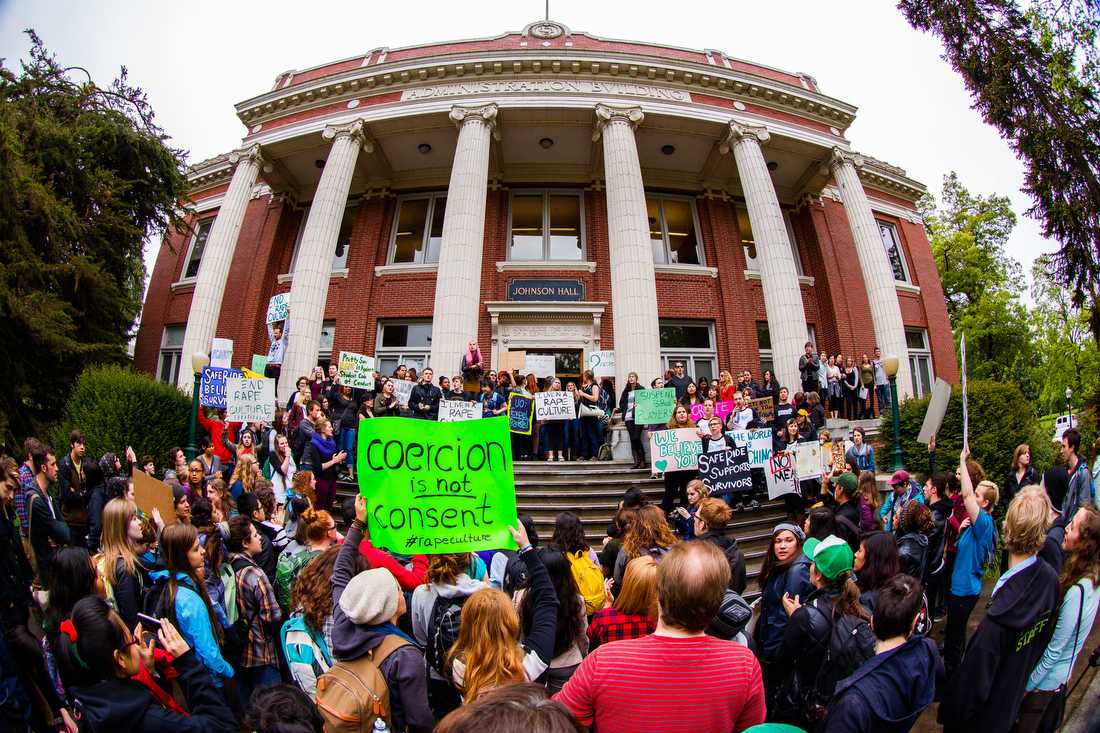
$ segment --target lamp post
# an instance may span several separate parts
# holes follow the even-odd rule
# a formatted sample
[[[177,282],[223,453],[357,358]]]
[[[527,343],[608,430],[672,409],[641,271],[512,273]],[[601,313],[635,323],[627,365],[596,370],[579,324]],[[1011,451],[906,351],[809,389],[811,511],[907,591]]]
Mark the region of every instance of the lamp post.
[[[1070,428],[1075,427],[1074,422],[1071,399],[1073,393],[1071,388],[1067,386],[1065,391],[1066,405],[1066,410]]]
[[[191,362],[194,378],[188,443],[184,450],[185,456],[188,461],[192,460],[198,453],[196,442],[197,421],[199,406],[199,394],[202,369],[209,364],[210,359],[208,353],[196,352],[191,355]]]
[[[900,421],[897,394],[896,377],[899,367],[899,358],[895,355],[886,355],[883,360],[883,366],[890,383],[892,416],[894,440],[893,457],[893,471],[903,469],[903,457],[900,443],[901,439],[900,432]]]

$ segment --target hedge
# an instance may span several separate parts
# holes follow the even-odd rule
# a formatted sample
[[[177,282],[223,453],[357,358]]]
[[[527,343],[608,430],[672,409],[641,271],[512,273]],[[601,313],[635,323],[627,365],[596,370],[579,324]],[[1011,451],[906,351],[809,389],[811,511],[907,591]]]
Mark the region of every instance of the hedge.
[[[972,455],[984,468],[989,478],[1002,487],[1010,469],[1015,448],[1021,443],[1028,443],[1031,449],[1032,462],[1040,472],[1051,466],[1056,454],[1051,440],[1053,432],[1040,426],[1032,403],[1027,400],[1016,385],[975,379],[968,384],[969,438]],[[931,397],[906,400],[899,408],[901,442],[904,465],[912,473],[926,474],[928,465],[927,446],[916,441]],[[962,404],[961,387],[955,384],[943,423],[937,436],[936,447],[937,471],[953,470],[957,466],[962,444]],[[894,434],[891,414],[888,410],[884,414],[880,431],[881,447],[875,457],[881,471],[893,465]]]
[[[52,434],[53,446],[59,457],[68,450],[68,436],[72,429],[79,428],[87,438],[87,457],[94,461],[107,452],[115,452],[121,460],[126,447],[131,446],[139,459],[146,454],[153,456],[159,470],[166,467],[168,451],[173,446],[182,446],[186,443],[190,418],[191,400],[171,385],[156,381],[147,375],[117,366],[95,366],[84,371],[76,381],[64,410],[62,420]]]

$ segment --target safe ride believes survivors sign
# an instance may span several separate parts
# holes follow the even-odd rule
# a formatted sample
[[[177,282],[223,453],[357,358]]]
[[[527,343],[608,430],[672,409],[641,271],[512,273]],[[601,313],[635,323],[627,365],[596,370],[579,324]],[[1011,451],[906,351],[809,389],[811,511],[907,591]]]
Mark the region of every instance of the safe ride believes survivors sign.
[[[405,554],[431,554],[517,548],[507,527],[517,523],[515,490],[507,415],[471,421],[435,422],[405,418],[360,421],[357,442],[357,476],[360,493],[367,498],[368,529],[374,545]]]

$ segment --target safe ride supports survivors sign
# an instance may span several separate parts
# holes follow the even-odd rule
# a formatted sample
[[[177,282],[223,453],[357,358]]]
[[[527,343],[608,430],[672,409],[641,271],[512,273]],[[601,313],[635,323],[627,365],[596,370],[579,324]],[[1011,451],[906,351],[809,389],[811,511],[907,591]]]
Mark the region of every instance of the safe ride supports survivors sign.
[[[517,522],[514,480],[507,415],[478,420],[457,422],[435,422],[405,418],[359,421],[357,441],[357,477],[360,493],[367,498],[368,529],[374,545],[401,553],[436,554],[516,547],[508,528]]]

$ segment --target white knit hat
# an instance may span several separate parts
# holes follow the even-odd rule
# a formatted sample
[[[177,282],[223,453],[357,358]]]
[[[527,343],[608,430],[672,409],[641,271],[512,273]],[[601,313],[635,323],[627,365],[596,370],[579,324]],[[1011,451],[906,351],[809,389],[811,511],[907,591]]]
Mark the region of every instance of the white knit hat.
[[[358,574],[349,582],[340,598],[339,605],[347,617],[354,623],[362,625],[376,625],[388,622],[397,612],[400,589],[396,580],[388,569],[382,568],[374,568]]]

